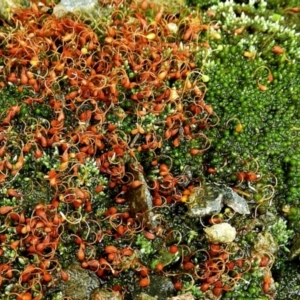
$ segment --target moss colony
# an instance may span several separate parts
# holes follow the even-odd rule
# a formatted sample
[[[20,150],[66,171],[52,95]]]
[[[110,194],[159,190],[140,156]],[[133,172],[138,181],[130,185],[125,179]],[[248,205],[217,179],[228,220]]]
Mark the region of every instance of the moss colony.
[[[190,2],[187,7],[169,8],[146,1],[114,1],[112,5],[100,3],[103,15],[93,20],[70,14],[58,18],[51,14],[56,3],[32,3],[30,8],[13,12],[9,23],[1,20],[0,37],[0,242],[0,293],[3,300],[58,299],[144,299],[143,293],[159,299],[182,295],[199,299],[295,299],[300,297],[299,266],[299,246],[300,146],[299,9],[294,2],[252,1],[245,3],[210,1]]]

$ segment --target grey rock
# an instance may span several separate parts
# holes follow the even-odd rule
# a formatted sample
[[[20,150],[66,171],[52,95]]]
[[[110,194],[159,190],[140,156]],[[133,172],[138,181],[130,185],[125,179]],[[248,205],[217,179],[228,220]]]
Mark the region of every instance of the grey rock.
[[[122,295],[118,292],[112,291],[107,290],[103,288],[99,288],[94,290],[90,298],[90,300],[121,300],[123,299]]]
[[[250,209],[249,211],[248,205],[245,199],[237,194],[237,193],[230,188],[225,186],[224,185],[222,190],[223,194],[223,203],[224,203],[231,208],[236,212],[240,214],[250,214]]]
[[[143,184],[137,188],[132,188],[129,184],[128,191],[125,195],[130,208],[130,212],[134,215],[142,217],[143,222],[148,228],[153,229],[156,227],[157,223],[155,220],[154,213],[152,212],[153,204],[152,197],[146,181],[143,174],[143,169],[141,165],[137,163],[133,163],[128,166],[128,172],[132,174],[134,180],[141,181]]]
[[[94,290],[99,287],[100,282],[97,276],[93,273],[87,270],[82,268],[79,263],[72,263],[65,271],[69,276],[69,280],[65,281],[59,281],[56,286],[62,293],[63,297],[68,297],[74,300],[86,300],[90,298]],[[96,299],[98,298],[93,298]]]
[[[215,214],[220,212],[224,204],[231,208],[236,212],[240,214],[249,214],[250,212],[247,202],[244,198],[240,196],[230,188],[224,185],[210,184],[206,184],[202,187],[198,187],[193,190],[186,204],[187,204],[189,210],[189,214],[194,217],[201,217],[207,215]]]
[[[175,293],[174,286],[170,277],[154,275],[150,275],[150,285],[147,287],[141,288],[138,281],[137,280],[133,286],[132,285],[132,290],[130,291],[131,299],[139,299],[138,297],[143,293],[160,300],[165,299],[174,295]]]
[[[100,5],[100,1],[94,0],[61,0],[60,3],[55,6],[53,10],[53,14],[58,17],[61,17],[70,12],[82,17],[86,18],[90,18],[91,20],[95,20],[104,16],[105,17],[109,17],[110,13],[113,11],[113,7],[110,5]]]
[[[188,212],[191,216],[196,217],[208,215],[213,214],[220,212],[223,206],[222,202],[223,196],[221,192],[217,189],[209,185],[207,185],[203,187],[196,187],[192,192],[186,204],[187,204],[189,210]]]

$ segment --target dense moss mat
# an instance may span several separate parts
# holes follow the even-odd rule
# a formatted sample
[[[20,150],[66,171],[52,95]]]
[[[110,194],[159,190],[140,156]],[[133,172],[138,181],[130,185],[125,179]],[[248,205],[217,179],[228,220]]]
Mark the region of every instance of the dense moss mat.
[[[129,300],[144,291],[160,299],[190,291],[197,300],[222,295],[222,299],[282,299],[299,297],[299,272],[297,239],[291,240],[299,232],[300,160],[300,66],[299,9],[294,2],[270,1],[214,1],[191,1],[177,13],[150,6],[147,1],[108,7],[113,16],[103,16],[98,20],[82,20],[71,14],[58,19],[49,14],[53,8],[41,12],[36,5],[16,17],[16,28],[6,25],[1,28],[0,120],[1,124],[1,186],[0,263],[2,280],[0,287],[7,300],[18,299],[30,295],[39,299],[58,300],[73,287],[67,283],[64,271],[72,268],[75,260],[80,272],[92,272],[97,284],[120,291]],[[248,215],[241,215],[228,202],[214,216],[212,212],[200,217],[191,213],[193,205],[207,203],[200,192],[219,194],[223,187],[225,191],[234,191],[245,199]],[[220,222],[228,222],[238,230],[233,243],[210,242],[203,228]],[[132,205],[134,198],[143,198],[145,203]],[[142,194],[133,191],[141,186],[146,187]],[[146,201],[148,206],[135,212],[132,207],[144,207]],[[50,287],[60,281],[55,290]]]
[[[204,40],[208,39],[212,50],[202,51],[199,55],[199,67],[201,64],[203,73],[209,77],[207,84],[206,102],[212,105],[220,120],[219,124],[207,133],[212,142],[212,147],[204,154],[204,163],[210,180],[235,185],[243,176],[243,172],[256,171],[260,176],[261,182],[272,177],[277,179],[274,202],[263,201],[262,192],[259,187],[251,192],[253,199],[261,206],[257,209],[261,212],[270,212],[287,218],[288,222],[287,228],[296,233],[300,231],[299,197],[300,193],[300,137],[299,133],[300,125],[299,68],[300,54],[299,49],[300,43],[299,28],[300,22],[297,4],[295,1],[252,1],[219,2],[210,5],[204,1],[196,1],[191,4],[203,8],[203,19],[219,25],[221,29],[220,36],[213,34],[203,36]],[[292,264],[288,263],[288,253],[280,253],[273,268],[274,275],[280,286],[276,299],[286,299],[287,295],[295,298],[299,284],[297,279],[290,281],[285,279],[290,270],[296,277],[299,267],[296,261]]]
[[[298,31],[299,25],[298,16],[288,10],[269,10],[266,6],[256,7],[250,5],[220,4],[211,8],[217,14],[209,20],[221,25],[221,37],[216,40],[213,36],[209,41],[213,51],[204,52],[199,61],[203,66],[202,70],[210,79],[207,85],[206,101],[212,105],[221,122],[213,129],[209,129],[209,135],[212,139],[212,146],[205,155],[205,161],[209,167],[215,168],[219,173],[210,176],[217,180],[224,180],[232,184],[236,180],[235,175],[239,172],[252,170],[256,168],[262,177],[273,174],[277,179],[278,184],[276,188],[276,208],[279,212],[285,204],[297,207],[299,196],[299,137],[300,114],[299,109],[299,46],[300,40]],[[299,227],[293,222],[297,213],[292,211],[289,216],[291,227],[297,231]],[[276,53],[276,47],[281,47],[283,54]],[[256,163],[249,167],[249,160],[255,160]]]

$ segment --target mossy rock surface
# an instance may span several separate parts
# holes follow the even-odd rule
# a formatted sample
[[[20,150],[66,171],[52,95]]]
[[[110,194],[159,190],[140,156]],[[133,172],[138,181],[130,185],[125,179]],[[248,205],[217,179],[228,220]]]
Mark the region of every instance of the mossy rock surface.
[[[98,277],[93,273],[89,271],[84,269],[77,263],[73,263],[65,270],[69,276],[69,281],[64,281],[60,280],[57,286],[62,293],[63,297],[69,297],[74,300],[88,300],[86,299],[96,300],[98,292],[93,291],[98,288],[100,284]]]

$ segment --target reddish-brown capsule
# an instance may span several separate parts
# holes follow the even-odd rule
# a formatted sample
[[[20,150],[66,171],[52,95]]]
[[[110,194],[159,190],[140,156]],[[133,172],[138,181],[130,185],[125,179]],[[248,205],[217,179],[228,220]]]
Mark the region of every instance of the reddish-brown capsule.
[[[135,189],[139,187],[144,184],[142,181],[138,180],[134,180],[131,184],[131,186],[134,190]]]
[[[140,287],[145,287],[149,286],[150,282],[150,279],[147,277],[143,278],[142,278],[139,283]]]
[[[178,249],[179,248],[175,245],[172,245],[171,247],[170,245],[169,252],[173,254],[177,253]]]

